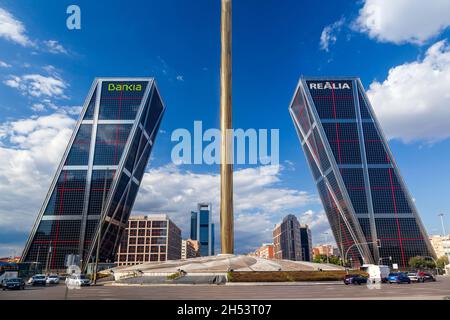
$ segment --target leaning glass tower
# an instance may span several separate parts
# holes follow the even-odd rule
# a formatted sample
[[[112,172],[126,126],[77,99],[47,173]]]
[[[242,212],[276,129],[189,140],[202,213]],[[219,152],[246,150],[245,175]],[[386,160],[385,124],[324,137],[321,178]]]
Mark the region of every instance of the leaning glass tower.
[[[413,201],[408,191],[360,81],[358,78],[301,78],[290,106],[289,111],[308,162],[334,236],[343,258],[355,265],[363,263],[388,264],[396,264],[401,268],[407,267],[410,258],[416,256],[429,256],[436,258]]]
[[[78,257],[83,267],[93,259],[97,252],[96,247],[100,242],[100,261],[113,260],[115,251],[125,228],[150,156],[165,108],[155,82],[152,78],[96,78],[93,83],[65,152],[54,177],[25,247],[22,257],[22,262],[38,262],[46,270],[61,270],[65,268],[68,257]]]

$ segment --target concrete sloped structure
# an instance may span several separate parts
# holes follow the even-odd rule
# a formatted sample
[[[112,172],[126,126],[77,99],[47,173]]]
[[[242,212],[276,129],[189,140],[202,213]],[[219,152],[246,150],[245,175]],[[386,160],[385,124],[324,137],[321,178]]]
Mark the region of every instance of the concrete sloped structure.
[[[212,276],[225,275],[230,271],[316,271],[321,270],[325,271],[340,270],[346,270],[342,267],[329,264],[323,264],[301,261],[279,260],[269,260],[261,258],[239,255],[228,255],[223,255],[177,260],[162,262],[149,262],[137,265],[117,267],[109,270],[113,274],[116,281],[137,277],[162,277],[182,271],[191,276]]]

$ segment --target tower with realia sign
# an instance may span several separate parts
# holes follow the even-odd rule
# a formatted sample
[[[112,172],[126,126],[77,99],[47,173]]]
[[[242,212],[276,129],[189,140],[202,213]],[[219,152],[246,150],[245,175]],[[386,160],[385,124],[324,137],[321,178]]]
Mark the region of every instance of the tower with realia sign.
[[[361,83],[358,78],[301,78],[289,108],[290,113],[317,188],[335,239],[343,258],[357,265],[364,263],[387,264],[396,264],[401,268],[407,268],[410,257],[419,256],[436,257],[411,196],[406,187],[388,144]]]

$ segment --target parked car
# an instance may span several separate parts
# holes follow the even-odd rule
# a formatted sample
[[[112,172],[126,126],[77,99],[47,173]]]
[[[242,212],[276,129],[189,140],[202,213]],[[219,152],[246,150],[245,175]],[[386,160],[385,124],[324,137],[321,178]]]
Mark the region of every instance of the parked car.
[[[46,280],[46,284],[58,284],[60,279],[58,275],[49,275]]]
[[[419,282],[419,277],[417,272],[410,272],[408,273],[407,274],[408,278],[413,282]]]
[[[65,282],[67,286],[79,287],[82,286],[90,286],[91,282],[89,278],[85,277],[87,276],[83,274],[72,274],[66,278]]]
[[[360,275],[354,274],[348,274],[347,276],[346,274],[343,280],[345,285],[352,284],[356,284],[360,285],[363,283],[367,283],[368,279],[367,278]]]
[[[25,288],[25,283],[23,279],[21,278],[12,278],[4,281],[2,288],[4,290],[20,290],[20,289],[24,290]]]
[[[391,283],[406,283],[410,284],[411,283],[411,279],[404,273],[400,272],[395,272],[397,273],[390,273],[387,279],[388,282]]]
[[[420,282],[432,281],[436,281],[436,279],[434,275],[430,273],[426,272],[417,272],[418,280]]]
[[[47,277],[45,275],[39,274],[37,275],[35,275],[30,278],[29,283],[34,286],[38,285],[42,285],[45,286],[46,284]]]

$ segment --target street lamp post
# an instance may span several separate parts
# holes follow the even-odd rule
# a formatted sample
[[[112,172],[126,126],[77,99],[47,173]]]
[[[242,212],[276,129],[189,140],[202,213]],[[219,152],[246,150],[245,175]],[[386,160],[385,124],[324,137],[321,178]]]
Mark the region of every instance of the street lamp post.
[[[327,264],[329,264],[329,248],[327,243],[328,239],[328,232],[323,232],[323,233],[325,236],[325,245],[327,249],[326,248]]]
[[[446,234],[445,230],[444,221],[443,216],[444,218],[444,213],[441,213],[437,216],[439,216],[441,221],[442,233],[443,231],[442,236],[446,237],[445,236]]]
[[[389,259],[389,261],[392,261],[392,256],[388,256],[390,257],[380,257],[378,261],[379,266],[380,265],[383,259]]]
[[[44,272],[48,273],[49,263],[50,253],[51,255],[52,250],[52,246],[50,245],[48,249],[46,260],[46,266],[45,270],[47,270]]]
[[[372,241],[372,242],[356,243],[355,243],[350,246],[349,247],[346,251],[344,257],[344,261],[347,261],[347,257],[348,253],[352,247],[353,247],[357,245],[373,244],[377,244],[378,246],[379,242],[377,241]],[[364,256],[363,259],[364,261]]]

